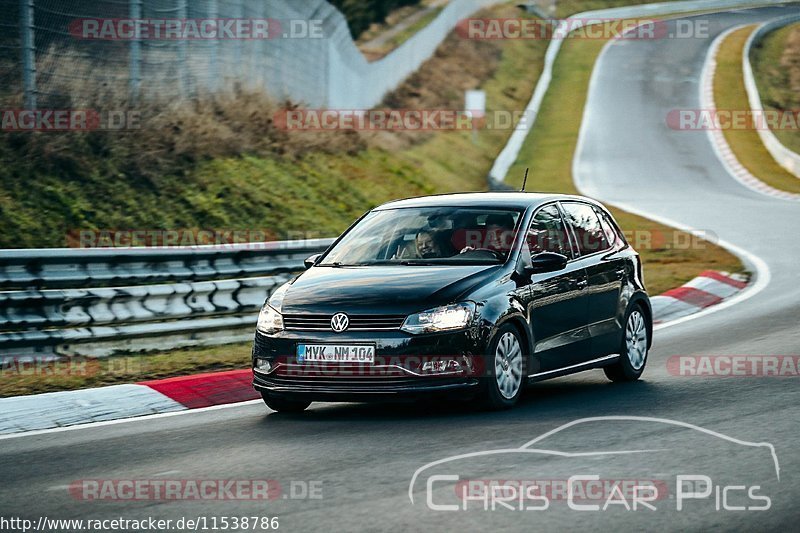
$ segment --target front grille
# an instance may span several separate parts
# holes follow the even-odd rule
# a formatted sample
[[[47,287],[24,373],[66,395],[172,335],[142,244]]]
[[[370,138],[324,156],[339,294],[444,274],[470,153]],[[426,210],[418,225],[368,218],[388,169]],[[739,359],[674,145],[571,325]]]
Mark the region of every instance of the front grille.
[[[403,315],[348,315],[349,319],[349,326],[347,331],[377,331],[398,330],[402,325],[406,317]],[[285,330],[312,331],[332,331],[331,324],[332,315],[310,314],[287,314],[283,316]]]

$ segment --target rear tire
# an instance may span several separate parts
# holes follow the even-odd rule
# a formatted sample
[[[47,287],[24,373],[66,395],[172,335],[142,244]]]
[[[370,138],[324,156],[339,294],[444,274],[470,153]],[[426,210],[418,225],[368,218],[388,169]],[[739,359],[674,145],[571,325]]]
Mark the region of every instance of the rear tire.
[[[486,356],[486,376],[481,402],[484,407],[490,410],[504,410],[511,409],[519,401],[527,379],[527,357],[523,348],[522,338],[518,330],[510,324],[504,324],[498,331],[490,344]]]
[[[646,315],[640,305],[636,304],[626,313],[624,329],[622,335],[619,359],[612,365],[604,367],[605,374],[612,382],[630,382],[637,381],[644,371],[649,353],[649,332],[651,328],[648,324]]]
[[[310,407],[311,401],[290,400],[280,397],[273,396],[266,392],[261,393],[264,403],[271,409],[280,413],[299,413]]]

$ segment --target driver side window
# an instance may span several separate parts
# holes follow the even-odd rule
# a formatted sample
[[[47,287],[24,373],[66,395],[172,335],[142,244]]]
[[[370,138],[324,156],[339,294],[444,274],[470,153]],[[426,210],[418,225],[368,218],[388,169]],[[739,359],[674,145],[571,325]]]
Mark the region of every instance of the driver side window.
[[[532,220],[531,225],[527,232],[524,247],[522,253],[523,261],[529,262],[531,257],[543,252],[552,252],[561,254],[572,260],[572,253],[566,231],[566,227],[559,211],[555,205],[549,205],[539,210]]]

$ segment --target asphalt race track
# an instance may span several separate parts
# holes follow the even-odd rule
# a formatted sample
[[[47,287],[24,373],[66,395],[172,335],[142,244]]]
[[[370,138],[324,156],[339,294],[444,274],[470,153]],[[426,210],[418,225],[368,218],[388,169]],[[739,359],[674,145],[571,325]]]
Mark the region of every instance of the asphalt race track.
[[[612,385],[600,371],[538,384],[529,390],[515,411],[477,414],[462,406],[388,406],[316,404],[302,416],[272,414],[260,403],[0,440],[0,515],[32,518],[146,518],[279,516],[281,531],[425,529],[472,530],[733,530],[775,531],[792,529],[800,518],[800,456],[797,452],[799,395],[796,377],[679,377],[668,371],[667,360],[676,355],[800,355],[800,235],[795,229],[800,218],[800,203],[761,196],[734,181],[717,159],[705,132],[671,131],[664,122],[670,109],[699,108],[699,77],[712,39],[729,27],[789,14],[796,6],[745,10],[711,16],[709,38],[621,41],[607,48],[595,73],[576,167],[582,191],[609,203],[624,204],[695,228],[713,231],[722,239],[763,259],[769,271],[769,282],[762,291],[732,307],[657,332],[644,380],[632,385]],[[468,510],[445,511],[428,509],[426,484],[432,471],[465,479],[566,479],[573,475],[596,474],[602,479],[660,479],[670,490],[650,508],[612,505],[606,510],[574,511],[562,497],[553,497],[546,509],[519,511],[518,504],[488,510],[471,501]],[[84,501],[67,490],[71,483],[84,480],[270,479],[279,481],[283,492],[272,501]],[[651,417],[695,425],[715,434],[656,420],[601,420],[579,424],[542,439],[534,447],[573,454],[532,453],[478,454],[422,471],[408,493],[414,472],[428,463],[461,454],[515,448],[562,425],[582,418],[610,416]],[[675,480],[678,475],[707,476],[713,483],[708,497],[686,499],[678,512]],[[453,503],[453,485],[437,480],[430,495],[434,502]],[[726,510],[723,506],[764,507],[764,501],[746,497],[747,490],[770,498],[767,510]],[[302,497],[308,485],[321,488],[321,498]],[[597,455],[608,451],[634,451],[638,453]],[[767,445],[773,445],[777,466]]]

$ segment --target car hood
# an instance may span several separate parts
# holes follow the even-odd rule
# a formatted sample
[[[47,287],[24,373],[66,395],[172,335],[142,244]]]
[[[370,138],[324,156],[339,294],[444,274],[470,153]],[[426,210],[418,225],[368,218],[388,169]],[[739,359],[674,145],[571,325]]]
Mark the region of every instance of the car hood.
[[[451,303],[475,286],[487,281],[501,269],[500,265],[453,266],[377,266],[355,267],[314,267],[296,278],[285,294],[281,310],[285,314],[301,313],[328,314],[343,312],[357,314],[408,314]]]

